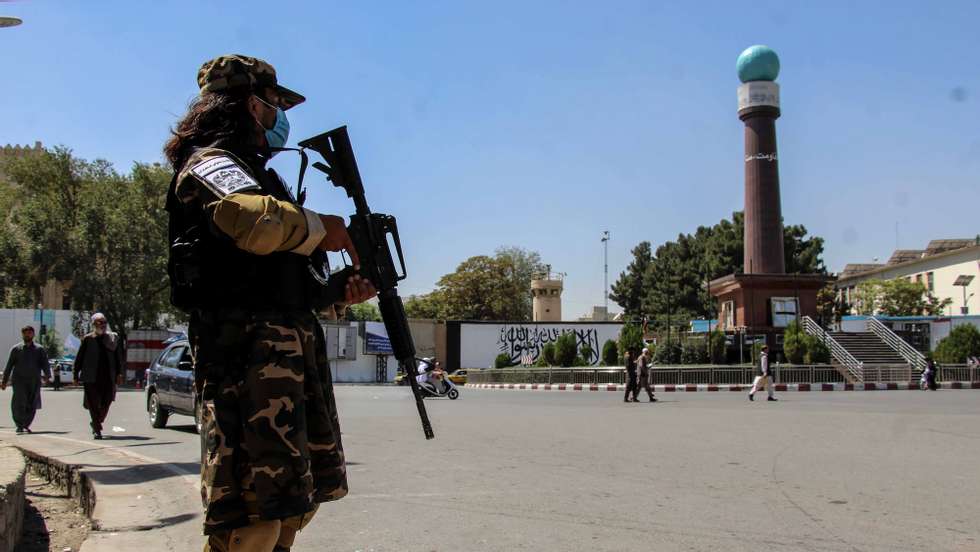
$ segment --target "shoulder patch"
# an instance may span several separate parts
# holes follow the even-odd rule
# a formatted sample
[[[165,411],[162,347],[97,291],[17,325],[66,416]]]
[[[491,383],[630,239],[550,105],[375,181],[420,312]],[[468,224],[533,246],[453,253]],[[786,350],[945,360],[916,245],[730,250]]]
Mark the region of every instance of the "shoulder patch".
[[[231,158],[227,156],[219,156],[209,158],[193,166],[189,171],[205,183],[221,196],[252,189],[261,189],[255,180]]]

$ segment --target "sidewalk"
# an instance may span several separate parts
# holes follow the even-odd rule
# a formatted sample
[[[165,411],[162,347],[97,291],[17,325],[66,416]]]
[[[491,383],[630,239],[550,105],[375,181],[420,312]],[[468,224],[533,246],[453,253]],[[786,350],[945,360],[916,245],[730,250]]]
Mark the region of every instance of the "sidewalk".
[[[22,438],[4,430],[0,435],[6,444],[15,445],[23,451],[27,462],[52,479],[58,479],[78,498],[92,522],[92,529],[80,552],[156,552],[171,552],[197,550],[202,548],[200,495],[197,490],[198,464],[168,464],[142,455],[132,449],[139,446],[140,437],[116,437],[100,441],[86,441],[40,432]]]
[[[874,391],[919,390],[919,382],[891,382],[887,383],[828,383],[774,384],[774,391],[781,392]],[[491,389],[547,391],[602,391],[625,392],[626,386],[621,384],[498,384],[466,384],[464,389]],[[689,384],[687,385],[656,385],[651,387],[654,392],[748,392],[752,385],[721,385]],[[980,389],[980,382],[945,382],[940,384],[940,389]]]

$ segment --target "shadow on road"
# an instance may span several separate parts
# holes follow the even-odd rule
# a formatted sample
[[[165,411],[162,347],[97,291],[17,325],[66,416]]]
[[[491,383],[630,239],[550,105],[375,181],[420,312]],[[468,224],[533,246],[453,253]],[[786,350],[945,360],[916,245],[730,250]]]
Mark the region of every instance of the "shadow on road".
[[[180,462],[166,463],[159,463],[121,466],[116,465],[80,464],[85,467],[97,469],[91,476],[96,478],[99,483],[107,485],[123,485],[161,480],[173,477],[188,475],[197,476],[200,472],[200,464],[196,462]]]

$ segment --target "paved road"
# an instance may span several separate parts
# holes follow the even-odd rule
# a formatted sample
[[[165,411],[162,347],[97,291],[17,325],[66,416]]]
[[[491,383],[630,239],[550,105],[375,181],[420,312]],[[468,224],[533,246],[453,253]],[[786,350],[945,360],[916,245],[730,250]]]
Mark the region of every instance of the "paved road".
[[[914,551],[923,550],[980,550],[980,391],[785,393],[780,403],[747,402],[742,393],[661,394],[661,404],[624,404],[617,393],[562,393],[464,390],[460,401],[427,401],[437,434],[436,441],[424,442],[407,389],[385,387],[339,387],[338,392],[352,495],[323,508],[293,550],[383,551],[644,550]],[[141,393],[122,393],[110,414],[107,435],[131,438],[117,443],[190,472],[195,469],[198,442],[189,418],[173,417],[168,429],[152,430],[145,419]],[[80,392],[48,392],[34,429],[68,433],[27,436],[18,439],[88,439]],[[0,394],[0,437],[9,438],[9,391]],[[187,485],[185,478],[174,478],[174,484]]]

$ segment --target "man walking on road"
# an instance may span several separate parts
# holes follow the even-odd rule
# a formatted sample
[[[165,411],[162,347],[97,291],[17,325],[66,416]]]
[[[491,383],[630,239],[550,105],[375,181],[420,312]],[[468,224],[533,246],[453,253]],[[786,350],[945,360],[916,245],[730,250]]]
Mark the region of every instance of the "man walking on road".
[[[651,360],[650,356],[650,352],[648,348],[644,347],[641,354],[636,361],[639,374],[639,383],[634,387],[633,396],[634,402],[639,402],[637,398],[640,388],[644,388],[649,398],[650,403],[657,402],[649,383],[650,376],[649,365]]]
[[[624,398],[624,402],[636,402],[635,397],[638,390],[637,374],[637,370],[633,352],[628,350],[624,354],[624,362],[628,378]]]
[[[35,333],[33,326],[25,326],[22,330],[23,342],[12,347],[0,384],[0,390],[5,390],[9,381],[14,389],[11,404],[11,410],[17,433],[31,432],[30,427],[41,404],[41,382],[47,383],[50,377],[47,355],[44,349],[33,343]]]
[[[768,396],[768,401],[777,401],[773,395],[773,381],[769,366],[768,355],[768,346],[764,345],[761,350],[760,361],[760,373],[755,378],[748,397],[750,401],[754,401],[754,395],[759,389],[760,385],[766,388]]]
[[[74,376],[76,382],[82,382],[84,387],[83,407],[89,411],[94,439],[102,439],[102,425],[107,416],[110,405],[115,399],[117,385],[122,383],[122,377],[125,367],[125,358],[124,349],[118,334],[108,331],[107,318],[101,313],[97,313],[92,316],[93,331],[83,338],[74,363]]]

